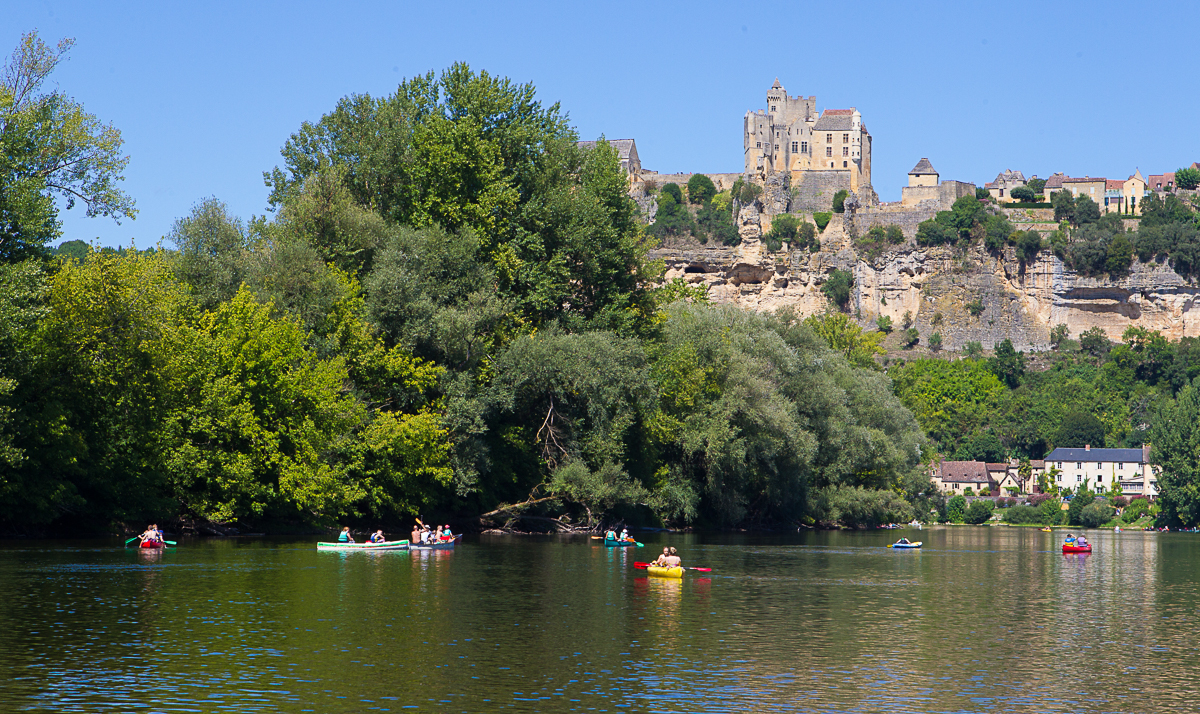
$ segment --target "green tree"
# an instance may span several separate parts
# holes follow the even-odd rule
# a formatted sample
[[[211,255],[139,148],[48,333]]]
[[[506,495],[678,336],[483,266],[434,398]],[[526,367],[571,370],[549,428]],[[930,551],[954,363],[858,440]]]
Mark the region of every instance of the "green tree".
[[[994,503],[989,499],[978,499],[972,502],[965,513],[963,518],[966,523],[975,525],[979,525],[984,523],[991,518],[994,508]]]
[[[1108,244],[1105,271],[1112,276],[1121,276],[1128,272],[1134,256],[1134,249],[1128,238],[1122,233],[1115,236]]]
[[[929,339],[929,346],[932,351],[937,352],[941,350],[943,341],[942,340],[941,332],[934,332]]]
[[[832,211],[839,214],[844,213],[844,202],[849,194],[847,190],[843,189],[836,192],[834,195],[832,203]]]
[[[983,354],[983,349],[981,343],[978,341],[967,341],[963,348],[963,354],[967,359],[978,360],[982,358]]]
[[[968,508],[965,497],[961,495],[955,495],[947,502],[947,517],[950,523],[964,523]]]
[[[1035,202],[1037,197],[1036,193],[1031,187],[1027,186],[1020,186],[1011,190],[1010,194],[1012,198],[1022,202]]]
[[[45,44],[34,31],[24,35],[0,74],[0,192],[0,261],[14,262],[41,252],[46,244],[59,237],[61,230],[56,200],[61,200],[69,211],[77,201],[84,205],[87,216],[110,216],[117,220],[136,217],[133,199],[116,188],[129,157],[121,155],[121,133],[110,124],[104,124],[59,89],[46,90],[47,79],[75,42],[64,38],[53,48]]]
[[[1027,181],[1027,185],[1035,196],[1042,194],[1046,181],[1047,180],[1035,177]]]
[[[1075,219],[1076,205],[1074,195],[1069,191],[1064,189],[1054,192],[1051,199],[1055,221],[1067,221],[1074,223]]]
[[[1200,169],[1189,167],[1177,169],[1174,174],[1174,179],[1175,187],[1180,189],[1191,190],[1200,188]]]
[[[1077,225],[1083,225],[1093,223],[1099,220],[1101,216],[1100,209],[1097,203],[1085,194],[1080,193],[1075,199],[1074,223]]]
[[[1080,337],[1080,348],[1094,356],[1100,357],[1107,353],[1111,346],[1111,344],[1102,328],[1096,326],[1082,333]]]
[[[1043,243],[1040,234],[1036,231],[1026,231],[1020,232],[1016,240],[1017,253],[1021,260],[1026,263],[1030,263],[1035,260],[1038,254],[1043,249]]]
[[[893,329],[893,323],[890,317],[882,315],[877,318],[876,323],[879,331],[885,335],[890,334]]]
[[[826,341],[833,350],[842,354],[850,364],[862,368],[876,368],[874,359],[875,355],[886,353],[880,345],[886,334],[880,331],[866,332],[845,313],[830,312],[823,315],[813,315],[805,320],[805,324]]]
[[[1095,495],[1087,486],[1086,481],[1078,490],[1071,499],[1067,513],[1067,524],[1076,526],[1083,525],[1083,513],[1088,506],[1092,505],[1095,500]]]
[[[979,433],[958,450],[957,457],[961,460],[981,461],[987,463],[996,463],[1005,461],[1007,456],[1006,449],[999,439],[993,433]]]
[[[1055,446],[1071,448],[1081,448],[1085,446],[1093,446],[1102,447],[1105,442],[1105,431],[1103,423],[1093,414],[1079,411],[1073,411],[1066,414],[1062,419],[1061,424],[1055,434]]]
[[[993,358],[989,362],[990,369],[1011,388],[1015,389],[1020,383],[1025,371],[1025,362],[1023,353],[1017,352],[1014,348],[1010,339],[1006,338],[995,346]]]
[[[709,177],[700,173],[696,173],[691,176],[687,183],[687,193],[689,202],[693,204],[702,205],[709,203],[717,193],[716,187]]]
[[[167,237],[179,250],[174,271],[181,281],[189,285],[202,308],[211,309],[233,297],[244,282],[248,279],[251,241],[247,231],[240,219],[229,214],[225,204],[213,198],[205,200],[195,206],[189,216],[177,220]]]
[[[1058,349],[1069,336],[1069,329],[1067,325],[1063,323],[1059,323],[1054,326],[1050,333],[1050,343],[1054,349]]]
[[[975,196],[976,200],[986,200],[990,199],[990,192],[985,188],[980,187],[976,187],[975,192]]]
[[[1152,445],[1151,462],[1161,470],[1158,475],[1160,515],[1160,522],[1173,527],[1190,527],[1200,524],[1200,461],[1195,457],[1200,451],[1200,382],[1194,381],[1181,389],[1175,400],[1163,400],[1153,413],[1149,435]]]
[[[835,268],[821,287],[821,291],[831,303],[844,310],[851,298],[854,281],[853,273]]]

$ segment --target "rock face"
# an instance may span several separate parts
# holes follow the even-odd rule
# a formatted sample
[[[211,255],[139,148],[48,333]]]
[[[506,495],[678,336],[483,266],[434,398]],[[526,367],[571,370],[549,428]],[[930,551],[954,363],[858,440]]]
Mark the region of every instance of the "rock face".
[[[906,312],[911,312],[923,340],[940,331],[946,349],[959,349],[968,341],[978,341],[987,349],[1008,337],[1019,350],[1048,350],[1050,328],[1066,323],[1073,338],[1092,327],[1099,327],[1114,341],[1132,324],[1159,331],[1171,339],[1200,335],[1200,286],[1186,282],[1165,263],[1135,263],[1129,276],[1118,279],[1080,277],[1047,249],[1028,265],[1022,265],[1010,248],[1000,257],[977,247],[964,253],[950,247],[920,248],[910,241],[870,262],[856,256],[842,221],[832,220],[820,237],[822,249],[816,253],[787,249],[772,253],[760,242],[754,214],[743,208],[738,220],[744,243],[735,248],[701,246],[657,249],[652,255],[665,261],[668,280],[679,276],[693,284],[706,284],[712,302],[736,304],[755,311],[772,311],[789,305],[803,315],[825,311],[827,302],[820,288],[834,268],[853,272],[855,280],[850,308],[865,325],[886,314],[899,326]]]

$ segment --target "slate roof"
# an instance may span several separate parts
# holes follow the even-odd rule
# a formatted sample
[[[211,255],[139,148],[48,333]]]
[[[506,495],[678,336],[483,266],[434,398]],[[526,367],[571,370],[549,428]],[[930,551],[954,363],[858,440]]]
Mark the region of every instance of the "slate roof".
[[[821,116],[814,125],[814,131],[844,131],[853,129],[852,118],[853,110],[827,110],[823,112]]]
[[[771,88],[774,89],[780,89],[783,87],[782,86],[778,77],[776,77],[773,84]]]
[[[1007,471],[1007,463],[987,463],[986,465],[987,471],[992,472],[994,471],[1005,472]]]
[[[927,174],[938,175],[938,173],[932,166],[928,159],[923,157],[920,160],[909,173],[909,175],[925,175]]]
[[[618,151],[619,159],[629,159],[635,143],[633,139],[611,139],[607,142]],[[596,146],[599,141],[580,141],[576,144],[581,148],[592,148]]]
[[[1091,462],[1114,461],[1142,463],[1143,455],[1143,450],[1138,448],[1093,448],[1089,450],[1082,448],[1060,448],[1055,449],[1046,457],[1045,461],[1082,462]]]
[[[992,481],[984,462],[974,461],[944,461],[940,463],[939,478],[944,482],[969,483],[988,483]]]

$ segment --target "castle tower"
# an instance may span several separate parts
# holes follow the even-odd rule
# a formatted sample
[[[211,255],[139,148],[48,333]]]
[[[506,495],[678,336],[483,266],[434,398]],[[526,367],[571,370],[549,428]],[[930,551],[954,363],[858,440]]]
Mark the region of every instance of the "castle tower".
[[[939,174],[932,166],[928,159],[923,157],[908,174],[908,187],[937,186],[939,182]]]

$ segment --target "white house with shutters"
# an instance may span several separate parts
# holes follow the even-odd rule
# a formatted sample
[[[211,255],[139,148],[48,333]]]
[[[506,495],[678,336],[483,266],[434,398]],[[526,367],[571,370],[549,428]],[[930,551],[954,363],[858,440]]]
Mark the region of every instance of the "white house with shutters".
[[[1046,470],[1057,469],[1055,484],[1061,488],[1077,489],[1086,483],[1094,491],[1108,490],[1117,482],[1125,496],[1133,498],[1140,497],[1153,498],[1158,495],[1157,480],[1158,470],[1149,463],[1149,444],[1139,449],[1121,448],[1055,448],[1045,459]]]

